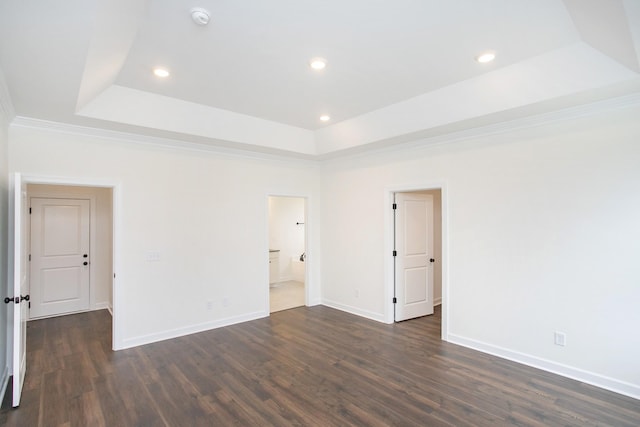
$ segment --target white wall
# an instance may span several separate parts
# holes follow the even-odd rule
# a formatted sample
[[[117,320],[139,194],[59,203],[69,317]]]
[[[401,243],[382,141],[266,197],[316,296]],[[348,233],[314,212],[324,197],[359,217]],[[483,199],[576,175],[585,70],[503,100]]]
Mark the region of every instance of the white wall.
[[[267,194],[304,194],[309,197],[307,225],[311,304],[318,301],[322,276],[322,302],[383,321],[389,308],[385,242],[388,212],[385,200],[391,188],[429,188],[424,184],[442,183],[444,213],[444,303],[448,317],[447,339],[640,397],[640,337],[636,331],[640,321],[640,263],[640,196],[640,107],[627,107],[594,115],[437,146],[403,148],[327,162],[319,169],[307,162],[289,162],[215,153],[162,149],[110,139],[69,134],[14,125],[9,130],[9,169],[29,174],[116,182],[116,250],[118,302],[122,328],[121,346],[129,346],[261,316],[268,315],[268,262],[264,251],[268,245]],[[567,333],[567,347],[553,346],[553,331]],[[160,261],[145,261],[148,250],[160,253]],[[211,300],[213,309],[207,312],[206,302]]]
[[[90,297],[91,309],[98,309],[111,308],[113,268],[112,253],[113,249],[112,240],[112,189],[108,188],[77,186],[66,186],[31,184],[27,186],[28,197],[61,198],[75,198],[80,197],[91,198],[95,210],[91,216],[96,222],[92,230],[96,234],[91,236],[93,252],[91,254],[91,293]]]
[[[280,281],[295,280],[301,279],[295,275],[293,266],[292,259],[298,261],[300,256],[305,250],[305,224],[297,225],[298,222],[305,223],[305,199],[297,197],[269,197],[269,248],[279,250],[279,259]]]
[[[448,339],[640,397],[640,309],[640,261],[640,107],[636,106],[555,123],[471,139],[446,145],[405,148],[327,162],[323,167],[322,225],[323,229],[323,303],[383,321],[392,304],[386,299],[389,275],[384,266],[389,253],[385,252],[386,215],[385,196],[390,188],[406,187],[419,188],[426,183],[443,182],[447,231],[444,302],[448,312]],[[567,333],[567,347],[554,346],[554,330]]]
[[[313,218],[319,186],[318,170],[313,164],[243,157],[230,154],[160,148],[117,140],[59,132],[12,124],[9,134],[10,170],[32,175],[89,179],[117,184],[114,195],[116,210],[115,224],[116,272],[114,310],[116,325],[116,347],[126,347],[268,315],[268,260],[265,253],[268,243],[267,194],[303,194],[309,198],[309,214]],[[318,271],[310,271],[309,300],[312,305],[319,300]],[[319,243],[314,231],[310,230],[310,251]],[[159,253],[159,261],[148,261],[148,254]]]

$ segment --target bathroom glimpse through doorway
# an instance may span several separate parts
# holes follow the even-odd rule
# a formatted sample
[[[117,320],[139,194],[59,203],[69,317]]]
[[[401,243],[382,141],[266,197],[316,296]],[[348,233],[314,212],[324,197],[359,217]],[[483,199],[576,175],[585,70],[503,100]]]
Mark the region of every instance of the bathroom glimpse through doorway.
[[[268,201],[269,235],[269,312],[271,313],[305,305],[306,238],[305,222],[306,214],[306,199],[302,197],[276,196],[269,196]]]

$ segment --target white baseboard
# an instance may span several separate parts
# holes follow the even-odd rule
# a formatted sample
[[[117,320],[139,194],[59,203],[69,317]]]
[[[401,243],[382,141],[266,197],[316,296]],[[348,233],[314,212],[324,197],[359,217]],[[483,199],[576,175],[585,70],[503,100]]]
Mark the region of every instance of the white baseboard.
[[[319,299],[312,299],[314,300],[310,300],[307,305],[309,307],[320,305],[322,305],[322,301]]]
[[[170,330],[126,339],[123,340],[122,345],[118,350],[129,348],[161,341],[201,332],[235,324],[270,316],[268,312],[261,311],[233,317],[226,318]]]
[[[5,392],[6,392],[10,376],[8,366],[5,366],[3,370],[2,375],[0,378],[0,403],[4,400]]]
[[[434,306],[437,306],[442,304],[442,299],[440,296],[439,298],[435,298],[434,301]]]
[[[589,384],[621,394],[640,400],[640,385],[632,384],[598,374],[533,356],[475,340],[453,334],[449,334],[447,338],[448,342],[456,344],[486,353],[529,366]]]
[[[386,323],[384,314],[377,313],[351,306],[342,304],[334,301],[323,299],[321,304],[323,305],[343,311],[356,315],[380,322]]]
[[[109,302],[100,302],[94,304],[92,310],[99,310],[106,309],[110,309],[110,305]]]

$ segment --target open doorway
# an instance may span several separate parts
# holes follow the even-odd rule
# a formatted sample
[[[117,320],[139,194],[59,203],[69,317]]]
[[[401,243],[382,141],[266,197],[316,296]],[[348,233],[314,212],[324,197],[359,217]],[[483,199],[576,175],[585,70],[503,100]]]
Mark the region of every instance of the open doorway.
[[[306,213],[306,199],[301,197],[269,196],[268,201],[269,233],[268,241],[269,247],[269,309],[271,313],[305,305],[306,239],[305,223]]]
[[[443,214],[443,189],[436,187],[421,189],[417,188],[395,189],[389,193],[389,200],[394,209],[389,211],[394,213],[389,217],[390,244],[394,255],[390,264],[389,290],[392,294],[393,303],[388,318],[390,322],[410,319],[435,313],[438,317],[442,317],[442,337],[446,337],[446,280],[443,276],[443,265],[446,265],[443,248],[443,233],[446,220]]]
[[[40,184],[27,184],[27,191],[30,214],[28,240],[30,259],[28,275],[30,287],[29,319],[58,316],[77,312],[104,309],[112,310],[113,258],[113,188]]]
[[[118,189],[117,184],[43,177],[24,176],[19,173],[12,173],[12,177],[10,204],[10,245],[12,249],[9,262],[11,266],[10,274],[15,305],[7,326],[8,344],[8,354],[11,354],[9,370],[13,375],[13,406],[19,406],[25,374],[27,370],[26,343],[28,313],[29,293],[29,259],[30,241],[29,237],[30,221],[28,185],[38,184],[67,187],[96,187],[108,189],[107,196],[110,202],[110,209],[104,209],[105,214],[109,217],[109,225],[106,231],[110,235],[111,249],[110,277],[111,289],[109,293],[112,303],[112,346],[114,350],[121,348],[118,317],[118,301],[115,283],[116,249],[116,231],[117,227],[116,208]],[[52,229],[54,234],[59,233],[54,224]]]

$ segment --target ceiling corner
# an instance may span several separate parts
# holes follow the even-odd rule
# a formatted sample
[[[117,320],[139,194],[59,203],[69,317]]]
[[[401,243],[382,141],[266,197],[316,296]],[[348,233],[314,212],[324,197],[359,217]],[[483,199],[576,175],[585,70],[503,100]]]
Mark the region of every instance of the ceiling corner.
[[[640,73],[640,31],[638,27],[640,23],[640,8],[637,1],[613,0],[563,0],[566,7],[579,34],[583,41],[595,49],[615,60],[636,73]]]

